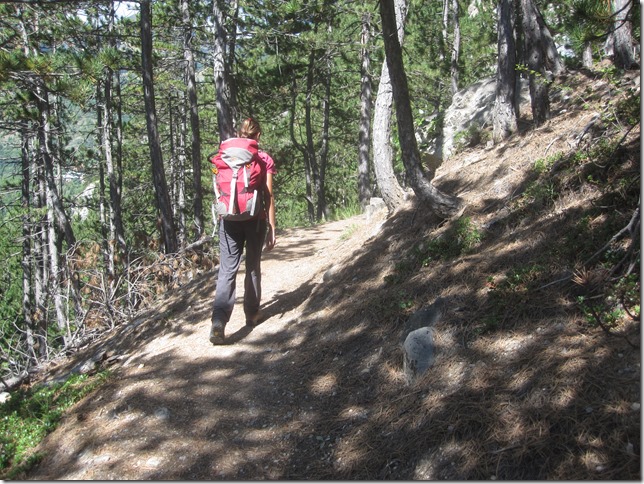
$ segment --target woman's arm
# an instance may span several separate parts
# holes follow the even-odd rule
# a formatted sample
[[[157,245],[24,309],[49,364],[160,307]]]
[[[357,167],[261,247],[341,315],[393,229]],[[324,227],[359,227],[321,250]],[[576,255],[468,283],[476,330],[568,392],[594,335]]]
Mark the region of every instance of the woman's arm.
[[[272,250],[276,243],[275,226],[276,222],[275,211],[275,207],[273,195],[273,173],[267,173],[266,186],[267,190],[266,197],[266,202],[268,213],[268,231],[266,241],[265,250],[268,251]]]

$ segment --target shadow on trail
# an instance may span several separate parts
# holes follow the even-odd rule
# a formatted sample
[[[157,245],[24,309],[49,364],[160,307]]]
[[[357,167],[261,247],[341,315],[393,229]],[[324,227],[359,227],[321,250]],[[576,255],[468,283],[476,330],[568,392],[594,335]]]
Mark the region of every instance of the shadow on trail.
[[[329,283],[318,288],[311,280],[290,292],[276,294],[264,306],[267,318],[279,318],[302,305],[302,315],[280,330],[226,349],[235,353],[226,358],[214,348],[212,355],[187,358],[165,350],[130,375],[133,391],[120,395],[122,381],[108,383],[96,398],[86,398],[75,408],[72,418],[99,412],[101,421],[88,426],[73,455],[56,454],[59,469],[82,469],[90,459],[103,459],[100,479],[208,480],[309,479],[424,479],[475,480],[492,479],[640,479],[640,422],[633,395],[640,396],[639,351],[597,330],[571,323],[570,285],[540,287],[556,278],[556,268],[499,301],[490,296],[488,276],[530,268],[554,247],[582,249],[571,242],[578,219],[599,216],[600,212],[575,210],[556,216],[536,206],[534,216],[506,217],[482,242],[477,254],[423,263],[413,257],[413,249],[435,232],[440,222],[417,207],[387,221],[378,237],[367,242]],[[437,364],[416,384],[405,385],[398,339],[412,308],[430,304],[441,294],[450,298],[450,310],[437,326]],[[198,321],[208,313],[214,288],[204,275],[205,289],[194,283],[199,295],[181,293],[170,315],[149,313],[147,319],[171,322],[152,324],[149,335],[196,331],[185,305],[196,307]],[[308,235],[267,256],[295,260],[313,246]],[[110,427],[113,449],[129,449],[127,454],[104,455],[100,450],[108,443],[97,423]],[[606,228],[598,225],[590,235],[600,241],[606,240]],[[619,220],[611,219],[609,233],[629,218],[627,213]],[[306,233],[322,237],[325,226],[318,226]],[[247,336],[242,330],[232,336],[234,344]],[[50,441],[49,449],[53,454],[61,443]],[[631,148],[638,161],[640,149]],[[499,347],[500,339],[513,345]],[[166,375],[160,384],[156,375]]]

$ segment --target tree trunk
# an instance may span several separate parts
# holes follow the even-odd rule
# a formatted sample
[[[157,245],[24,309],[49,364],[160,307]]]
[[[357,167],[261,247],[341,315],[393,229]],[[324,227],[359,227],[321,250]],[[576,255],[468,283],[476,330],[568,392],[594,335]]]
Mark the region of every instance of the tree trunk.
[[[434,213],[445,218],[460,216],[464,209],[464,203],[458,198],[444,194],[434,187],[427,179],[423,171],[413,125],[413,117],[409,95],[407,79],[402,61],[402,50],[399,42],[395,17],[394,0],[380,0],[380,8],[386,60],[391,77],[392,90],[395,102],[399,137],[406,172],[413,190],[421,202],[426,202]]]
[[[112,266],[116,265],[116,260],[122,260],[126,252],[126,244],[123,224],[121,203],[122,199],[120,163],[115,164],[112,146],[113,140],[113,127],[114,123],[112,85],[113,85],[114,72],[111,66],[106,66],[104,73],[104,98],[103,121],[103,148],[109,186],[110,235],[112,250]],[[115,13],[114,1],[110,1],[110,7],[108,17],[108,42],[112,48],[116,49],[116,42],[113,34]]]
[[[313,47],[309,54],[307,74],[307,81],[305,99],[305,121],[306,143],[306,158],[312,183],[312,188],[315,195],[314,208],[313,213],[309,213],[311,222],[317,219],[317,211],[315,207],[319,207],[320,180],[319,169],[313,136],[312,115],[312,100],[313,94],[314,76],[316,61],[315,51]]]
[[[177,222],[177,232],[178,244],[180,248],[186,247],[185,226],[185,157],[186,147],[185,143],[186,135],[186,115],[187,117],[185,97],[183,100],[174,98],[171,94],[168,99],[168,111],[170,114],[169,124],[170,128],[171,158],[170,168],[171,178],[171,191],[174,210],[174,217]],[[178,106],[183,108],[180,116],[175,116],[173,106]]]
[[[545,25],[540,19],[541,15],[532,0],[521,0],[522,12],[522,20],[527,64],[530,72],[529,77],[532,113],[534,125],[539,127],[550,117],[549,85],[552,80],[552,73],[546,71],[547,59],[547,42],[544,37]]]
[[[446,58],[446,53],[448,42],[449,20],[449,16],[450,6],[451,0],[443,0],[442,11],[441,35],[441,39],[439,47],[439,59],[442,65]],[[402,45],[402,39],[401,42]]]
[[[38,328],[38,356],[44,357],[47,350],[47,296],[46,287],[49,276],[47,260],[48,260],[47,225],[46,216],[42,214],[46,207],[46,185],[43,165],[38,163],[39,157],[34,153],[31,159],[31,174],[33,178],[33,191],[36,211],[39,215],[38,221],[35,225],[35,231],[33,235],[34,285],[34,326]]]
[[[233,12],[232,17],[232,25],[231,32],[227,32],[227,51],[225,71],[227,82],[227,86],[229,90],[229,99],[228,97],[229,107],[233,120],[238,119],[240,116],[238,104],[238,97],[237,84],[234,80],[232,75],[235,62],[235,55],[237,40],[237,26],[239,22],[239,11],[240,9],[238,0],[228,0],[229,10]]]
[[[291,97],[291,104],[289,126],[290,137],[294,147],[302,154],[304,159],[305,179],[305,197],[307,204],[307,210],[309,222],[313,224],[315,217],[315,205],[313,199],[313,193],[311,175],[311,165],[308,156],[308,151],[307,147],[301,144],[297,138],[295,132],[295,115],[297,111],[297,79],[294,72],[292,80]]]
[[[618,68],[625,69],[630,69],[635,63],[633,51],[632,27],[629,18],[629,13],[632,7],[632,0],[611,0],[611,5],[614,17],[613,49],[614,59],[614,63]]]
[[[152,173],[156,196],[157,205],[160,213],[160,227],[166,254],[176,253],[178,248],[172,211],[164,169],[160,138],[158,131],[154,93],[152,58],[151,5],[149,0],[141,0],[141,46],[143,85],[147,128],[150,151]]]
[[[112,216],[111,218],[112,210],[108,207],[106,194],[105,173],[108,158],[111,158],[111,144],[109,136],[110,129],[105,127],[105,123],[109,122],[106,114],[105,89],[103,89],[100,80],[97,89],[97,119],[98,143],[103,149],[103,158],[98,162],[99,168],[99,221],[101,229],[101,234],[103,250],[103,257],[107,278],[110,282],[115,280],[115,243],[114,235],[115,231]]]
[[[192,42],[193,32],[189,4],[189,0],[181,0],[181,5],[184,33],[184,41],[183,45],[184,51],[185,69],[186,87],[190,120],[191,135],[190,146],[190,158],[192,167],[193,181],[193,210],[195,237],[196,241],[203,235],[204,231],[203,196],[203,189],[201,179],[201,157],[200,124],[198,108],[198,102],[196,86],[195,62],[192,50]]]
[[[234,120],[232,114],[227,64],[226,61],[226,32],[224,24],[224,14],[221,7],[220,0],[213,0],[213,19],[215,26],[213,48],[213,68],[218,122],[220,141],[227,139],[235,135],[234,126]]]
[[[59,233],[63,234],[65,240],[69,248],[74,248],[76,241],[72,227],[59,196],[55,178],[54,168],[54,164],[49,146],[50,126],[49,114],[50,110],[49,97],[46,88],[38,88],[38,107],[40,120],[38,131],[39,155],[43,163],[44,171],[44,177],[48,192],[48,196],[54,216],[53,222],[57,226]]]
[[[370,68],[371,21],[371,15],[369,11],[362,13],[361,60],[360,126],[359,131],[358,166],[358,190],[359,202],[364,211],[371,197],[371,191],[369,171],[371,121],[372,107],[372,82]]]
[[[329,216],[326,198],[325,184],[326,178],[326,169],[328,165],[329,149],[330,112],[331,100],[332,55],[329,48],[326,53],[326,67],[324,75],[325,93],[323,104],[322,139],[320,151],[319,177],[317,198],[318,202],[317,209],[317,221],[327,220]]]
[[[458,65],[460,54],[460,41],[461,43],[460,34],[459,9],[459,4],[458,0],[452,0],[452,13],[454,29],[450,70],[451,74],[451,91],[453,96],[458,91],[459,79],[459,69]]]
[[[593,65],[592,43],[589,41],[585,41],[584,44],[582,54],[582,65],[588,69],[592,69]]]
[[[21,184],[22,228],[22,255],[21,259],[22,277],[22,288],[23,292],[22,301],[22,310],[25,327],[25,331],[26,355],[30,362],[35,364],[37,360],[35,349],[35,336],[36,330],[33,319],[33,305],[32,266],[33,260],[31,247],[33,234],[31,229],[30,176],[30,150],[31,138],[28,128],[27,123],[23,122],[21,129],[21,167],[22,171]]]
[[[493,141],[498,142],[504,140],[517,130],[517,114],[515,104],[516,72],[515,67],[515,57],[516,53],[514,35],[512,0],[499,0],[497,8],[498,44],[498,60],[495,103],[493,110]]]
[[[386,61],[382,64],[380,80],[375,103],[373,126],[373,156],[374,170],[379,191],[388,209],[392,211],[403,203],[405,194],[396,177],[393,167],[393,152],[391,144],[392,116],[393,95],[389,68]],[[402,44],[404,33],[404,27],[407,11],[405,0],[396,2],[395,6],[396,10],[395,15],[397,29],[398,41]]]

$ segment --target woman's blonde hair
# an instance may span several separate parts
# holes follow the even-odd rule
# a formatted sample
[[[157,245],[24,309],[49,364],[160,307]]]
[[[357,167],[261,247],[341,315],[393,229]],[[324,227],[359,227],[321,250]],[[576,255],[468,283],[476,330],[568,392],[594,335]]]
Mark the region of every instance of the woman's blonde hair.
[[[239,137],[246,138],[251,138],[257,140],[261,133],[261,129],[259,123],[254,119],[249,117],[243,121],[238,133]]]

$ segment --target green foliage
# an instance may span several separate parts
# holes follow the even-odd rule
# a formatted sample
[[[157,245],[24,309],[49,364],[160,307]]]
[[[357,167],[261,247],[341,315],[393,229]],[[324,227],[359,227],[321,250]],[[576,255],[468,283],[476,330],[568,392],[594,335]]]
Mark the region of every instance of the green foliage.
[[[0,276],[0,334],[13,333],[14,329],[13,324],[20,321],[22,312],[22,269],[20,263],[20,257],[21,251],[17,241],[19,233],[19,225],[10,223],[11,217],[15,214],[8,214],[0,218],[0,222],[5,226],[0,233],[0,258],[3,262],[3,270]],[[4,338],[0,338],[0,344],[5,344]],[[7,362],[3,362],[3,367],[6,363]]]
[[[616,123],[622,123],[628,126],[636,126],[640,123],[641,110],[640,112],[641,104],[641,95],[639,91],[635,94],[616,103],[614,113]]]
[[[26,390],[14,392],[8,402],[0,405],[0,470],[5,478],[12,479],[16,474],[25,470],[25,463],[34,464],[34,458],[27,460],[29,454],[47,434],[55,429],[65,411],[106,381],[109,377],[109,372],[103,372],[90,377],[86,375],[74,375],[64,383],[36,387]]]
[[[454,221],[441,236],[427,242],[422,242],[413,247],[403,259],[395,265],[394,273],[385,277],[385,281],[389,284],[397,284],[409,278],[422,267],[427,267],[433,262],[454,258],[464,254],[472,253],[481,243],[482,236],[479,230],[469,217],[465,216]]]
[[[473,147],[488,141],[491,136],[489,132],[482,129],[478,123],[472,123],[464,130],[457,132],[454,137],[454,152],[456,153],[460,152],[469,147]]]
[[[609,282],[600,294],[590,297],[586,295],[577,296],[577,303],[588,327],[599,327],[608,331],[617,329],[627,320],[639,321],[641,300],[640,295],[641,288],[638,274],[631,274],[614,282]]]

